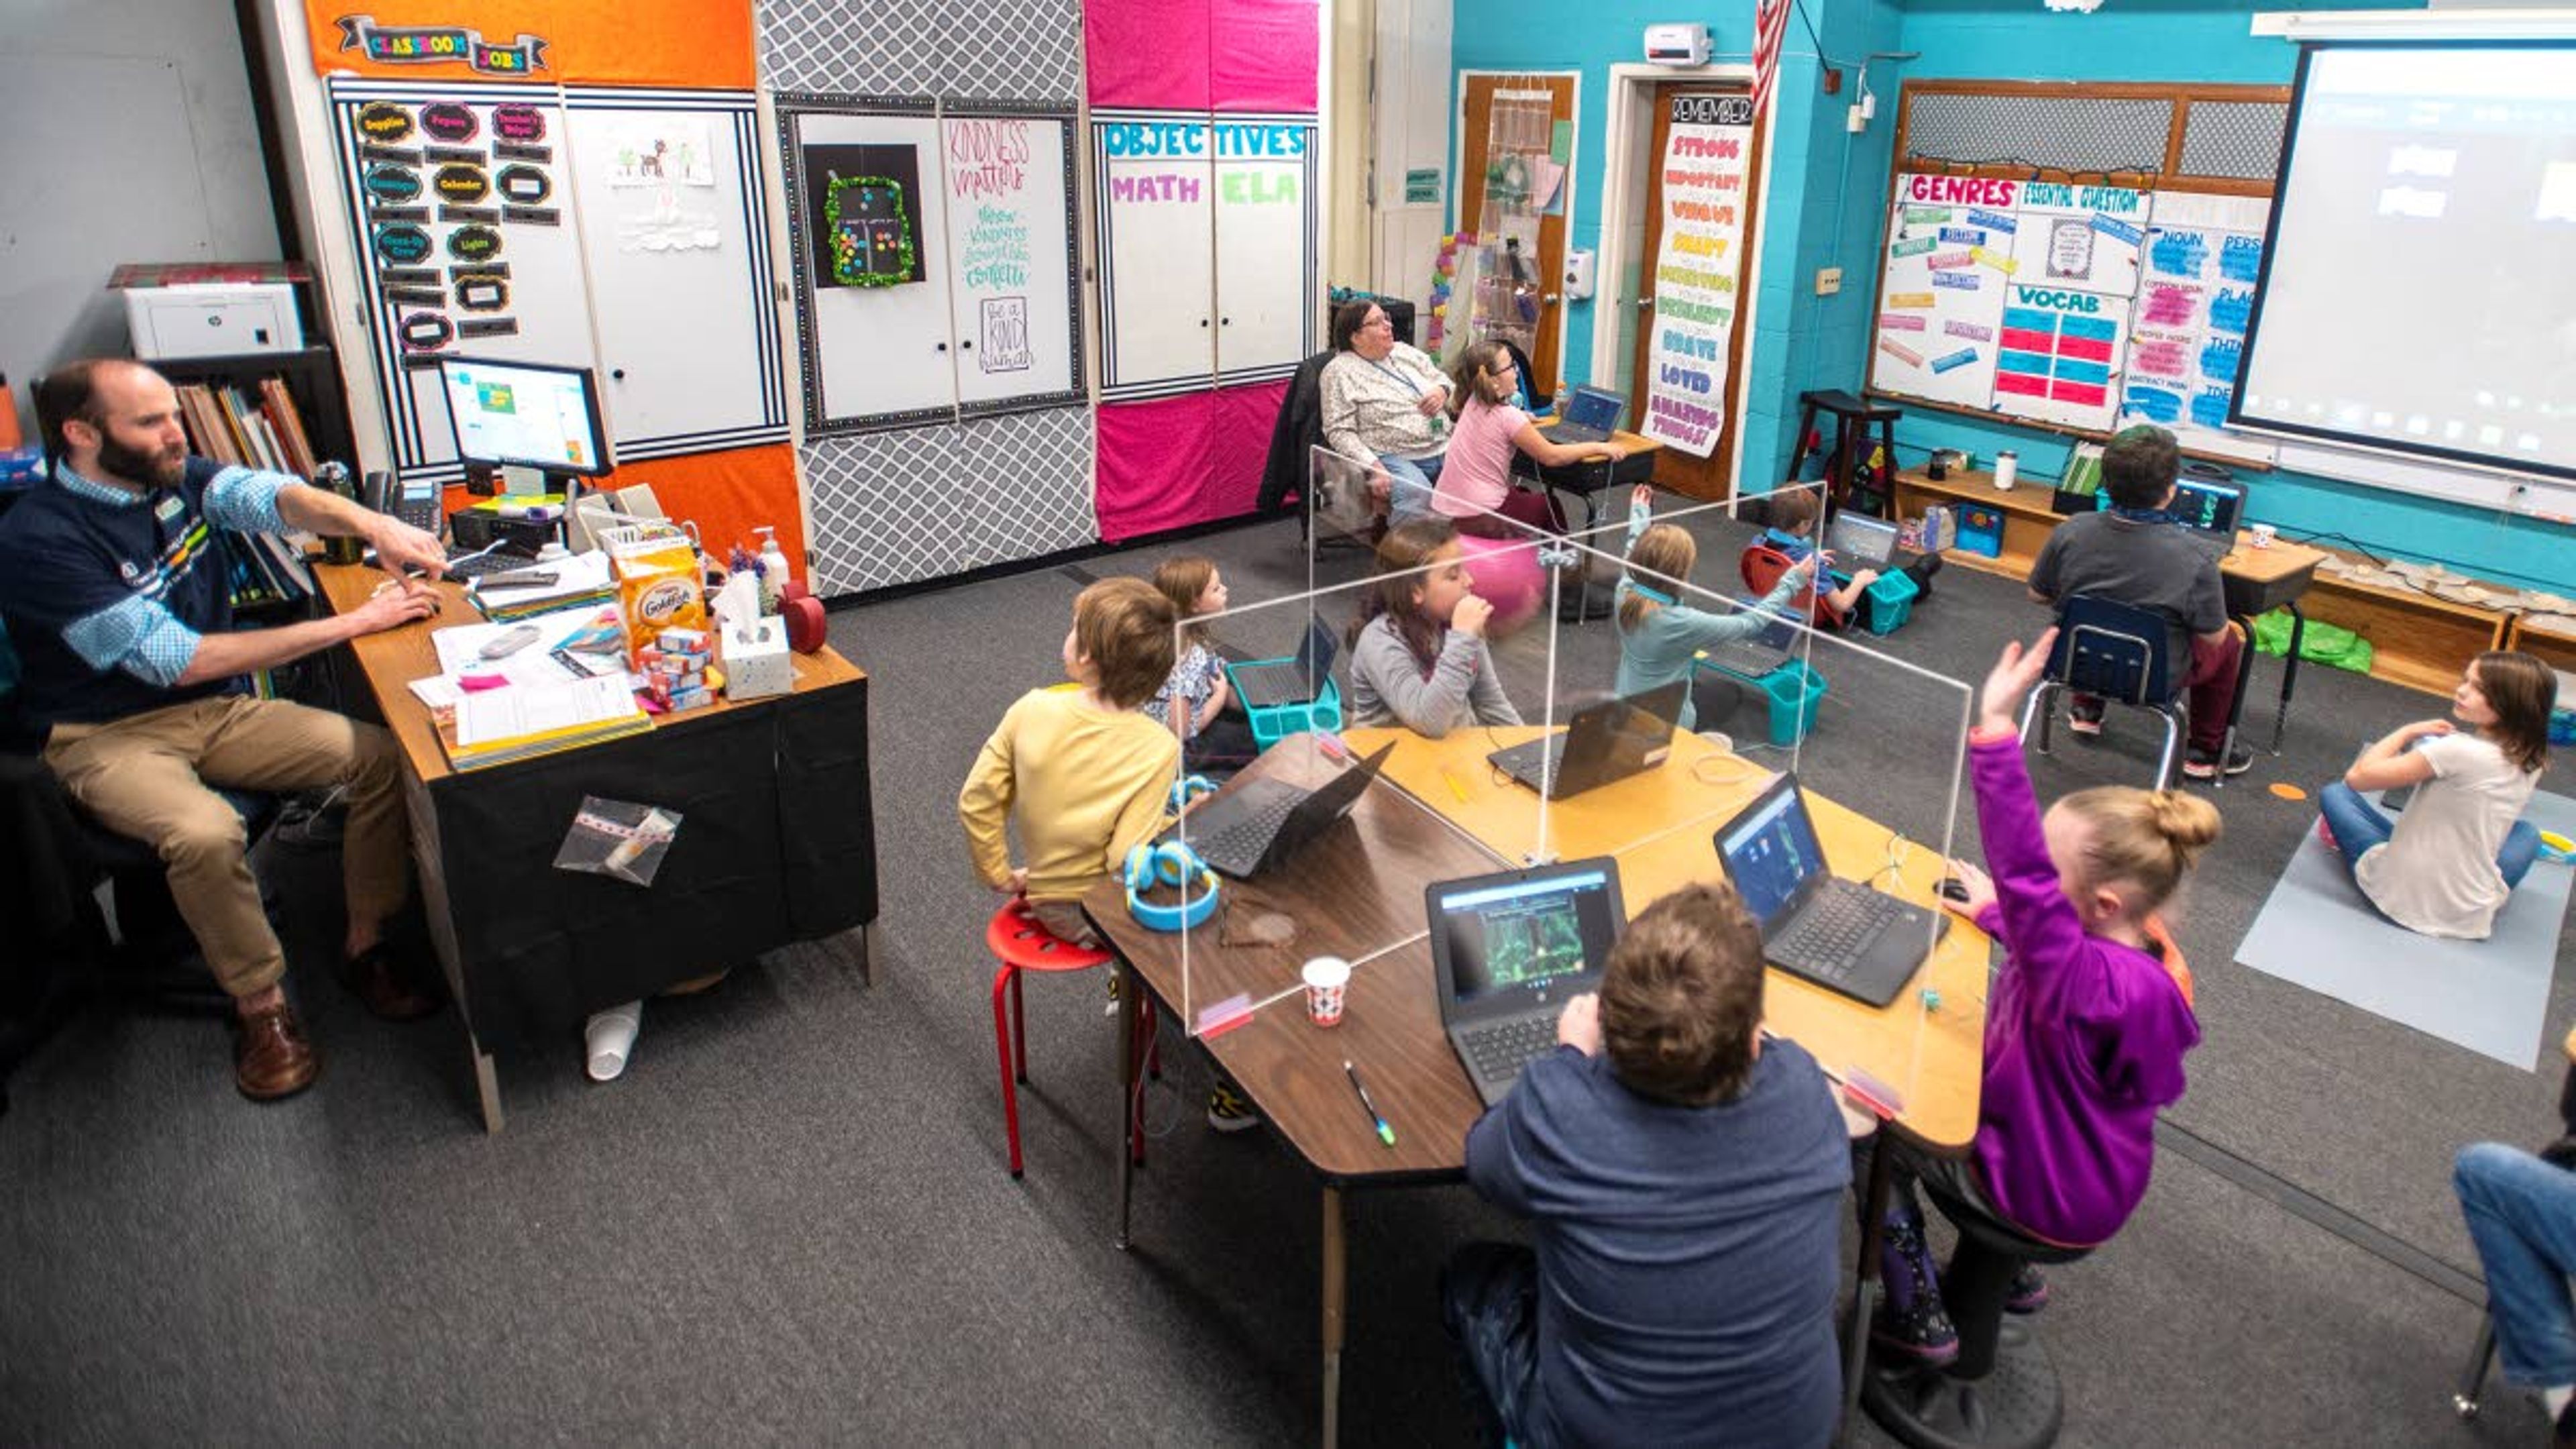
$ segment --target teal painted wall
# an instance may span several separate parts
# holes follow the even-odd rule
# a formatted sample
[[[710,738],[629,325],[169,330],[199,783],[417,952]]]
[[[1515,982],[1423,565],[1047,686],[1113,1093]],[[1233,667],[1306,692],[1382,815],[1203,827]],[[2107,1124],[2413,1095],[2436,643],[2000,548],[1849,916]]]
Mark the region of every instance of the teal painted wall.
[[[2052,14],[2034,0],[1800,0],[1833,63],[1845,70],[1842,95],[1821,95],[1818,47],[1797,15],[1790,20],[1773,119],[1754,333],[1748,338],[1746,448],[1739,489],[1761,492],[1786,469],[1800,390],[1859,387],[1865,375],[1899,78],[2187,81],[2287,84],[2296,56],[2288,43],[2249,35],[2250,6],[2211,0],[2111,0],[2093,14]],[[2251,517],[2296,534],[2338,532],[2378,553],[2395,553],[2510,582],[2561,588],[2576,581],[2576,529],[2302,474],[2248,472]],[[1644,25],[1676,17],[1667,4],[1596,0],[1573,25],[1561,0],[1482,0],[1458,7],[1453,70],[1578,70],[1579,161],[1567,245],[1597,247],[1606,167],[1608,66],[1640,59]],[[2054,475],[2069,445],[2042,432],[1920,412],[1899,424],[1899,446],[1909,462],[1929,447],[2016,448],[2025,474]],[[1880,117],[1859,137],[1843,129],[1844,107],[1856,98],[1851,69],[1872,51],[1920,51],[1919,59],[1870,66]],[[1567,306],[1564,369],[1569,378],[1590,377],[1593,301]],[[1751,5],[1710,19],[1715,58],[1740,61],[1750,50]],[[2420,8],[2416,0],[2268,0],[2263,9]],[[1844,268],[1844,291],[1826,299],[1813,296],[1814,273],[1824,265]]]

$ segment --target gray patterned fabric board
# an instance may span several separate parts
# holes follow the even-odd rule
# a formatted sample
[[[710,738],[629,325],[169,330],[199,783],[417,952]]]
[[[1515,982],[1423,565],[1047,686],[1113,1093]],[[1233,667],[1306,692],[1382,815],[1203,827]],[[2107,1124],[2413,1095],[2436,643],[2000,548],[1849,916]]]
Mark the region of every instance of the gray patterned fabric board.
[[[755,7],[762,82],[771,89],[863,95],[937,95],[956,100],[1048,101],[1070,106],[1080,98],[1081,33],[1077,0],[879,0],[861,7],[842,0],[757,0]]]
[[[827,598],[935,578],[1094,543],[1098,538],[1093,489],[1093,430],[1087,407],[980,418],[904,431],[810,439],[799,449],[810,502],[813,589]]]

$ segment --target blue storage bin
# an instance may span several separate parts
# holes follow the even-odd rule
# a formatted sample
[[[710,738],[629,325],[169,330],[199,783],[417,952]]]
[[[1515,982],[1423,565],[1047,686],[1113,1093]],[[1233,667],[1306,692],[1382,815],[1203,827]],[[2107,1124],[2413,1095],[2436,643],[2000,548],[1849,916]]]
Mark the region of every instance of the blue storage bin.
[[[1263,708],[1246,708],[1257,747],[1265,751],[1284,737],[1303,731],[1338,731],[1343,725],[1343,716],[1336,682],[1327,677],[1323,682],[1319,697],[1310,703]]]
[[[1955,520],[1956,532],[1955,547],[1962,551],[1991,558],[1999,557],[2004,529],[2004,516],[2000,510],[1986,505],[1963,503],[1957,509]]]
[[[1770,743],[1779,748],[1796,745],[1813,724],[1818,704],[1828,691],[1827,680],[1801,660],[1792,659],[1753,682],[1768,698]]]
[[[1909,575],[1892,571],[1879,576],[1865,591],[1869,603],[1862,612],[1869,633],[1883,636],[1891,633],[1904,624],[1909,616],[1912,602],[1919,594],[1919,587]]]

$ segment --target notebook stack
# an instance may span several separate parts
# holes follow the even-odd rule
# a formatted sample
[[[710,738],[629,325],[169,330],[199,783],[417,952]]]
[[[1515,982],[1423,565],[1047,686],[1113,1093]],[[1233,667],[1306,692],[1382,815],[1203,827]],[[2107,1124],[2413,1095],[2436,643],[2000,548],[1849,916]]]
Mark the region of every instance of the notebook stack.
[[[454,723],[439,730],[452,767],[460,772],[503,764],[648,731],[653,727],[622,673],[555,685],[517,685],[464,695],[456,706]]]

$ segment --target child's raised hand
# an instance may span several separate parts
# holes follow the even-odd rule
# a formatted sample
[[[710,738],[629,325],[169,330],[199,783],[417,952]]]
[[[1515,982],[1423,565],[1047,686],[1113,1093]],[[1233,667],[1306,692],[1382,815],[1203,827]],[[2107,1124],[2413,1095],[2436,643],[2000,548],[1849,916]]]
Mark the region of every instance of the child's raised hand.
[[[1494,612],[1494,604],[1478,595],[1471,593],[1462,597],[1453,609],[1450,625],[1453,629],[1473,637],[1481,638]]]
[[[1653,490],[1651,484],[1638,484],[1633,487],[1631,493],[1631,515],[1642,512],[1651,513]]]
[[[2019,641],[2008,641],[1984,683],[1980,697],[1980,726],[2016,726],[2020,703],[2046,671],[2058,630],[2052,626],[2026,649]]]

